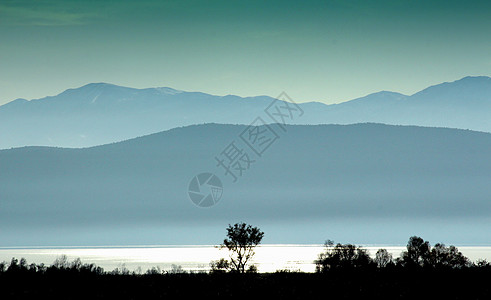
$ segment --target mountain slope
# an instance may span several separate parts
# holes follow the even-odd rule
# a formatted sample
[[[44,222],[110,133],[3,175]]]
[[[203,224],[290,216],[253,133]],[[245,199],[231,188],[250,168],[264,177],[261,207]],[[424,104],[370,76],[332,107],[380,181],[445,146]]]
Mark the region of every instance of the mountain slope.
[[[167,88],[134,89],[102,83],[96,83],[68,90],[56,96],[29,101],[19,99],[0,107],[0,148],[6,148],[32,145],[70,147],[86,147],[124,140],[180,126],[208,123],[239,124],[248,124],[258,116],[264,115],[264,111],[275,99],[265,96],[243,98],[230,95],[221,97],[195,92],[185,92]],[[487,132],[491,132],[491,77],[467,77],[457,81],[436,85],[410,96],[389,92],[381,92],[335,105],[327,105],[317,102],[299,104],[303,112],[302,118],[295,118],[290,124],[349,124],[369,122],[399,125],[411,125],[468,129]]]
[[[124,140],[180,126],[210,122],[247,124],[274,99],[267,97],[242,98],[234,96],[221,97],[192,92],[183,92],[167,88],[134,89],[102,83],[87,85],[77,89],[70,89],[56,96],[28,101],[18,100],[0,107],[0,148],[16,147],[30,145],[74,147],[86,147]]]
[[[360,242],[391,243],[403,242],[412,233],[464,243],[470,238],[469,231],[477,241],[490,241],[489,226],[491,166],[491,134],[463,130],[367,124],[349,125],[288,126],[285,133],[273,125],[279,137],[261,157],[256,155],[238,138],[246,126],[209,124],[175,129],[119,143],[84,149],[29,147],[0,151],[0,224],[3,246],[33,244],[41,245],[92,244],[173,244],[218,243],[222,237],[225,224],[240,221],[247,221],[261,226],[267,233],[267,242],[282,243],[322,243],[326,237]],[[212,172],[222,179],[224,187],[223,197],[217,205],[209,208],[197,208],[187,197],[188,184],[193,176],[203,172]],[[214,159],[233,141],[241,149],[248,152],[253,162],[235,184]]]

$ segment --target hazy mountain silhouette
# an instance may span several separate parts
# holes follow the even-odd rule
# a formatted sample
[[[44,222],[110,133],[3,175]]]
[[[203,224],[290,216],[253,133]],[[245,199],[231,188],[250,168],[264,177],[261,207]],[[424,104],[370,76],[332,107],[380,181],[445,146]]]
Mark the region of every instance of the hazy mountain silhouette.
[[[68,147],[86,147],[124,140],[180,126],[208,123],[239,124],[248,124],[272,102],[274,98],[263,96],[242,98],[237,96],[216,96],[195,92],[185,92],[167,88],[134,89],[103,83],[94,83],[75,89],[69,89],[56,96],[33,100],[18,99],[0,107],[0,148],[5,148],[34,145]],[[301,107],[306,113],[292,124],[349,124],[369,122],[403,125],[414,125],[457,128],[491,132],[491,77],[467,77],[457,81],[436,85],[410,96],[389,92],[379,92],[360,98],[334,105],[327,105],[317,102],[302,103]]]
[[[266,242],[322,242],[326,238],[346,239],[360,242],[395,243],[411,234],[421,234],[444,241],[449,239],[455,243],[490,241],[489,220],[491,185],[491,134],[465,130],[370,124],[345,125],[287,126],[287,132],[282,132],[275,124],[271,125],[280,138],[259,157],[240,141],[239,134],[247,127],[240,125],[205,124],[179,128],[118,143],[83,149],[28,147],[0,151],[0,225],[3,245],[130,244],[146,243],[167,244],[171,243],[190,244],[219,242],[226,224],[243,220],[258,225],[267,233]],[[188,199],[187,189],[192,177],[200,172],[211,172],[220,177],[224,185],[223,197],[215,207],[198,208]],[[215,158],[233,141],[255,161],[235,184],[217,164]]]

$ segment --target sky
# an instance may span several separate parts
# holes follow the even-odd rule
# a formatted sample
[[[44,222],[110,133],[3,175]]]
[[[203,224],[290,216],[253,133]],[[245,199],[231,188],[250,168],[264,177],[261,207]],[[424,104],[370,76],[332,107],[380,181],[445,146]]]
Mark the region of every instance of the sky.
[[[491,76],[491,1],[414,1],[398,0],[376,1],[287,1],[198,1],[158,0],[130,1],[126,0],[70,1],[53,0],[43,1],[18,1],[0,0],[0,105],[18,98],[33,99],[55,94],[93,82],[105,82],[137,88],[165,86],[187,91],[198,91],[218,95],[234,94],[241,96],[269,95],[274,97],[285,91],[298,102],[313,101],[337,103],[383,90],[412,94],[431,85],[459,79],[466,76]]]

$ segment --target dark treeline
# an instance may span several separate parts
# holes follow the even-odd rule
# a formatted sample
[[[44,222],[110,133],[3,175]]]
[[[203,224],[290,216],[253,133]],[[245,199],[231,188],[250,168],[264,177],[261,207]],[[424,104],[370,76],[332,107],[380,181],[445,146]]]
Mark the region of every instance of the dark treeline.
[[[411,270],[419,269],[428,270],[436,270],[490,268],[491,264],[486,259],[480,259],[475,262],[473,262],[462,254],[455,246],[446,246],[441,243],[437,243],[432,248],[428,241],[424,241],[421,237],[413,236],[409,239],[406,250],[401,253],[400,257],[394,259],[390,253],[385,249],[379,249],[374,258],[371,258],[367,250],[355,245],[339,243],[335,245],[333,241],[329,240],[325,243],[325,251],[321,253],[316,261],[316,272],[322,273],[339,270],[368,269],[378,269]]]
[[[363,297],[376,297],[380,299],[413,299],[417,298],[450,299],[491,299],[491,264],[485,260],[471,261],[462,254],[456,247],[439,244],[431,246],[429,242],[417,237],[411,237],[406,248],[399,257],[394,258],[384,249],[378,250],[374,257],[370,256],[366,249],[352,244],[336,244],[331,241],[326,241],[326,247],[315,262],[316,273],[305,273],[297,271],[279,270],[273,273],[264,273],[224,271],[215,266],[208,272],[186,272],[177,265],[166,271],[156,267],[142,273],[129,270],[123,267],[108,272],[93,264],[82,263],[80,258],[70,262],[65,255],[60,257],[50,265],[29,263],[23,258],[0,263],[0,299],[32,299],[36,298],[61,299],[141,299],[187,297],[239,298],[266,297],[293,299],[308,299],[315,297],[349,299]]]

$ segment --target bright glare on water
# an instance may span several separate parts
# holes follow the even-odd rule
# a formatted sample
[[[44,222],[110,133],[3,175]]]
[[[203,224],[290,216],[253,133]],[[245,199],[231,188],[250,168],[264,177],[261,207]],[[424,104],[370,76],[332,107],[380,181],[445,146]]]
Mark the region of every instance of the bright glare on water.
[[[79,257],[83,263],[94,263],[98,266],[103,267],[107,272],[123,266],[132,271],[140,269],[144,272],[153,267],[159,267],[164,270],[170,270],[173,265],[180,265],[184,270],[205,271],[209,270],[210,261],[228,257],[228,251],[224,249],[219,249],[213,246],[154,246],[110,247],[97,247],[31,248],[18,249],[10,248],[0,248],[0,261],[9,262],[13,256],[18,259],[24,257],[30,263],[51,265],[58,256],[66,255],[70,262]],[[312,273],[315,269],[314,261],[325,248],[321,245],[260,245],[256,250],[254,261],[260,272],[273,272],[281,269],[298,270]],[[472,260],[483,259],[491,260],[491,247],[464,247],[457,247],[466,256]],[[368,249],[373,257],[378,249],[385,248],[396,258],[406,248],[402,246],[368,246],[363,248]]]

